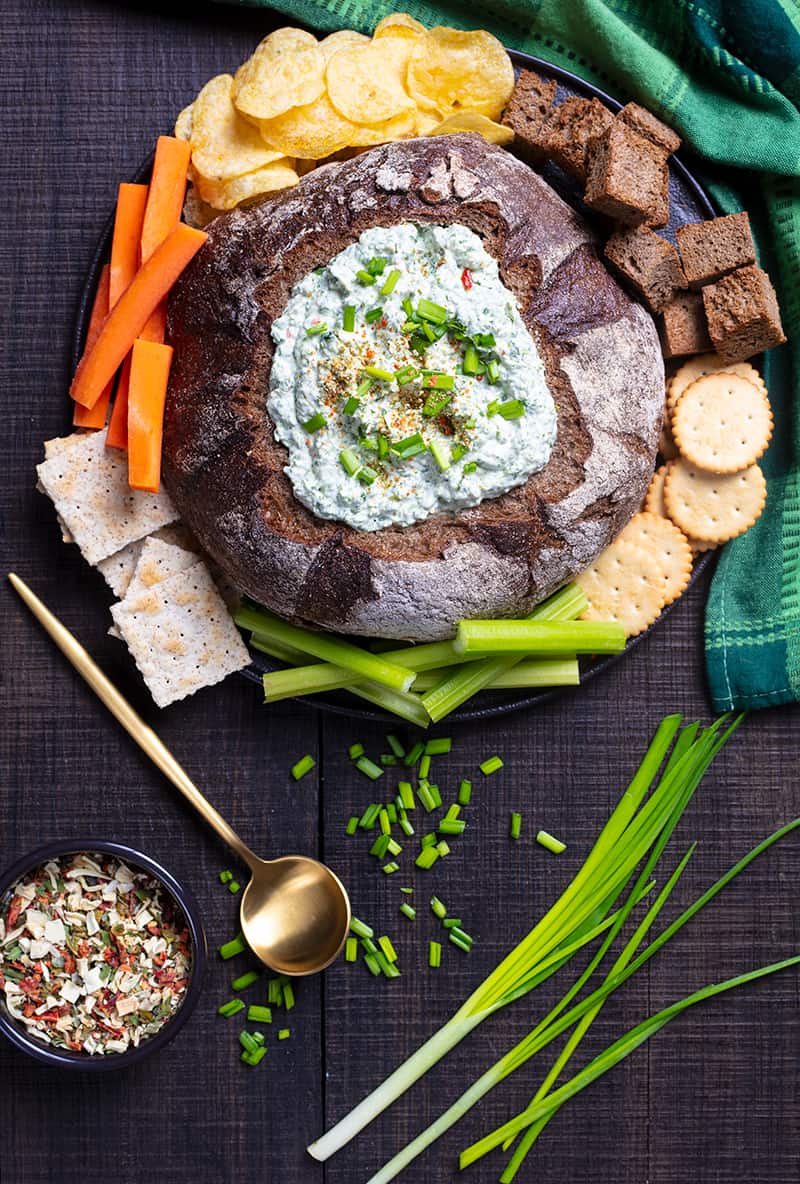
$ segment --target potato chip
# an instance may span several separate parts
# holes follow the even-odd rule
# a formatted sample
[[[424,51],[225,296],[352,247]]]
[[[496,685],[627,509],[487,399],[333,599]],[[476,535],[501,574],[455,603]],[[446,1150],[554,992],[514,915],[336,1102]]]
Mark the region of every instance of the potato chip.
[[[415,112],[410,111],[375,126],[361,125],[354,125],[354,132],[350,141],[351,146],[358,147],[366,147],[411,137],[417,135],[417,121]]]
[[[515,138],[513,129],[507,126],[495,122],[484,115],[469,111],[464,111],[448,116],[425,134],[429,135],[454,134],[462,132],[475,132],[479,134],[489,143],[504,145],[510,144]]]
[[[485,30],[465,31],[439,26],[428,30],[423,37],[412,40],[407,76],[408,91],[420,107],[438,112],[442,118],[460,111],[472,111],[498,120],[514,88],[514,73],[511,61],[500,41]]]
[[[210,180],[195,173],[195,182],[199,193],[203,200],[218,210],[230,210],[244,202],[270,192],[298,184],[299,178],[290,159],[282,157],[248,174],[221,181]]]
[[[323,54],[326,64],[335,53],[342,49],[358,44],[366,44],[370,41],[369,37],[354,30],[344,29],[331,33],[319,42],[319,47]]]
[[[325,57],[316,39],[311,34],[295,28],[281,28],[268,35],[258,46],[250,59],[241,66],[234,79],[233,100],[239,113],[252,121],[275,118],[295,106],[305,106],[313,102],[323,94],[325,89]]]
[[[344,49],[334,54],[327,65],[326,78],[329,98],[340,115],[354,123],[375,126],[408,111],[413,112],[415,106],[405,87],[405,78],[409,57],[416,44],[416,39],[386,35],[378,40]]]
[[[441,122],[438,113],[427,111],[417,108],[415,115],[415,134],[418,136],[425,136],[430,134],[434,128],[438,127]]]
[[[296,107],[275,118],[260,122],[261,134],[267,144],[291,157],[316,160],[329,156],[350,144],[357,131],[356,125],[341,116],[325,94],[307,106]]]
[[[257,128],[248,123],[238,114],[231,97],[233,79],[232,75],[223,74],[211,79],[199,93],[193,105],[191,138],[192,164],[197,174],[207,181],[224,181],[250,173],[281,158],[282,154],[266,145]]]
[[[179,113],[174,126],[174,136],[190,142],[192,130],[193,104],[189,104]]]
[[[396,12],[388,15],[380,20],[373,31],[373,38],[379,38],[389,35],[397,35],[411,38],[419,36],[426,32],[426,27],[412,16],[403,12]]]

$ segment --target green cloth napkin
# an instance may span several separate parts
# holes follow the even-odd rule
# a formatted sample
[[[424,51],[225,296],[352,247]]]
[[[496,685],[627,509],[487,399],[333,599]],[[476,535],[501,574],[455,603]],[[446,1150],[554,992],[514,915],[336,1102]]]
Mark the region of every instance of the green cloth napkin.
[[[636,99],[674,126],[701,161],[701,175],[723,212],[749,209],[762,264],[769,272],[778,291],[788,344],[767,354],[765,372],[775,416],[775,436],[762,463],[768,482],[767,507],[755,527],[723,548],[707,601],[705,631],[706,665],[715,709],[758,708],[800,699],[800,6],[796,0],[485,0],[432,3],[409,0],[405,8],[424,23],[489,28],[508,46],[522,49],[572,71],[623,99]],[[380,18],[403,5],[367,0],[272,0],[269,5],[318,30],[352,27],[368,33]],[[243,0],[257,6],[265,0]]]

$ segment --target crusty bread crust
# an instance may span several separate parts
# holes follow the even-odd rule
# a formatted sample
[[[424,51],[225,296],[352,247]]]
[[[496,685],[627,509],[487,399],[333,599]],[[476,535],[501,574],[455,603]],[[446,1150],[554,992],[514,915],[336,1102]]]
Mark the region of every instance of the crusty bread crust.
[[[648,314],[625,294],[598,259],[588,227],[539,176],[512,155],[471,133],[398,142],[313,171],[297,187],[211,223],[207,243],[176,285],[169,304],[169,333],[175,352],[165,413],[164,483],[193,532],[238,588],[286,617],[357,634],[415,639],[450,637],[459,617],[518,616],[589,564],[639,507],[652,472],[663,407],[663,365],[655,328]],[[538,343],[558,412],[558,438],[547,466],[524,485],[455,515],[438,515],[408,528],[365,532],[313,516],[295,498],[285,473],[286,449],[275,440],[265,404],[273,345],[269,331],[299,277],[326,262],[370,227],[401,222],[466,224],[480,235],[518,301],[520,312]]]

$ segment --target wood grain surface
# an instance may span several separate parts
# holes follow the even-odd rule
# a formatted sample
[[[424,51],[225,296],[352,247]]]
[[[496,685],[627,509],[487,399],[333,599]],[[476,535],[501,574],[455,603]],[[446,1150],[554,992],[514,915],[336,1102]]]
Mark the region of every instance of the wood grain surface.
[[[4,1120],[1,1184],[197,1182],[358,1184],[536,1021],[551,994],[546,989],[500,1013],[324,1169],[305,1156],[305,1144],[341,1115],[438,1026],[565,885],[631,774],[659,718],[672,710],[707,720],[702,658],[702,581],[636,653],[587,687],[532,712],[453,731],[455,752],[437,763],[437,781],[452,794],[464,774],[476,781],[469,828],[450,859],[412,877],[421,907],[413,926],[398,914],[400,876],[381,877],[363,839],[344,836],[345,819],[373,799],[373,788],[347,761],[346,745],[359,738],[374,755],[385,749],[381,728],[321,715],[293,703],[264,709],[255,686],[237,678],[161,713],[153,708],[120,644],[107,637],[109,592],[72,547],[62,546],[52,508],[32,487],[42,440],[66,430],[66,361],[81,282],[119,180],[129,175],[208,76],[235,68],[276,19],[274,14],[219,6],[79,0],[6,0],[0,275],[2,290],[1,570],[17,569],[81,638],[255,850],[319,852],[347,882],[355,912],[395,939],[404,973],[396,981],[373,980],[362,965],[338,965],[323,977],[299,983],[289,1042],[274,1040],[259,1070],[249,1071],[237,1061],[237,1023],[215,1016],[233,973],[212,954],[204,994],[190,1022],[166,1050],[124,1075],[60,1075],[0,1045],[0,1099]],[[520,1178],[560,1184],[795,1184],[800,1177],[799,978],[790,972],[719,1000],[680,1019],[561,1113],[548,1129]],[[81,684],[4,584],[0,638],[0,865],[62,835],[109,837],[140,846],[192,886],[200,899],[212,951],[236,930],[236,903],[215,880],[230,859]],[[705,983],[798,951],[800,843],[790,840],[763,858],[609,1004],[585,1044],[594,1053],[643,1016]],[[799,812],[800,712],[790,708],[751,715],[704,783],[671,849],[673,861],[695,837],[701,843],[679,889],[676,911],[761,837]],[[415,1184],[455,1179],[456,1151],[525,1103],[550,1063],[543,1058],[503,1086],[407,1173]],[[477,937],[471,957],[447,946],[439,972],[426,969],[427,942],[437,931],[424,903],[435,889]],[[568,852],[556,860],[532,841],[539,825],[569,840]],[[307,750],[318,759],[314,774],[293,785],[288,767]],[[500,1161],[489,1157],[464,1177],[480,1183],[497,1179]],[[506,759],[501,773],[483,780],[476,763],[496,751]],[[523,812],[523,838],[508,840],[508,814]]]

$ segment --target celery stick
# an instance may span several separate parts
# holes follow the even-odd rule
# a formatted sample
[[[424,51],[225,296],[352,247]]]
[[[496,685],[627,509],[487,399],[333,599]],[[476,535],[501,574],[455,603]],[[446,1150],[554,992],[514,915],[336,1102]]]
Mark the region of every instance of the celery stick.
[[[265,636],[253,633],[250,639],[250,643],[253,648],[292,665],[305,665],[308,660],[308,655],[293,647],[284,645]]]
[[[485,689],[511,689],[579,685],[579,664],[575,658],[559,657],[561,658],[521,660],[510,668],[500,672]],[[427,670],[420,673],[415,680],[412,688],[413,692],[424,692],[432,689],[446,678],[450,678],[460,670],[457,666],[438,670]]]
[[[618,653],[624,648],[626,638],[623,627],[616,622],[574,621],[489,620],[485,621],[472,620],[459,622],[455,648],[460,653],[537,654],[586,653]]]
[[[431,722],[420,696],[409,692],[395,691],[376,682],[361,682],[347,689],[349,692],[421,728],[428,728]]]
[[[265,673],[263,679],[265,702],[273,702],[287,698],[312,694],[348,687],[363,680],[360,674],[329,663],[319,663],[311,665],[292,666],[287,669]]]

